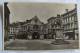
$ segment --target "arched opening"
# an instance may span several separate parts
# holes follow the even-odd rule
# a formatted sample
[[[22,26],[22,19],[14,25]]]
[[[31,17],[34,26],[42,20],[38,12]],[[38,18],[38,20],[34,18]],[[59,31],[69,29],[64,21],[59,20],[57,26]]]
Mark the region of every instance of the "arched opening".
[[[34,32],[32,35],[32,39],[40,39],[40,34],[38,32]]]

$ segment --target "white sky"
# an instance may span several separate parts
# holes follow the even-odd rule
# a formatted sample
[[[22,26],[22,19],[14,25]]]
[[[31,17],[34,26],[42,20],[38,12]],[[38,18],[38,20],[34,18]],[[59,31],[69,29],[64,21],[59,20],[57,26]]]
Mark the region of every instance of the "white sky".
[[[9,3],[8,6],[10,10],[11,14],[10,15],[10,23],[14,22],[25,21],[28,19],[30,19],[36,15],[37,15],[40,20],[45,23],[47,22],[47,19],[53,16],[56,16],[57,14],[61,14],[65,13],[65,9],[69,9],[70,10],[75,8],[75,5],[73,4],[64,4],[60,3],[62,4],[55,3],[57,4],[51,3],[18,3],[14,2],[16,3]]]

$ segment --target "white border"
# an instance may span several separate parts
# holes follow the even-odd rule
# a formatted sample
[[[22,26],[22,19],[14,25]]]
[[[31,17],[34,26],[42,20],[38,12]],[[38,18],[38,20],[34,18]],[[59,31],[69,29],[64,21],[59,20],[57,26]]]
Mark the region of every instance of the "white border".
[[[2,27],[3,25],[2,30],[3,28],[2,33],[3,33],[2,38],[3,36],[2,40],[3,42],[2,43],[3,47],[2,45],[2,50],[4,50],[4,4],[2,5],[3,7],[3,18]]]
[[[52,2],[59,3],[77,3],[78,0],[5,0],[3,1],[14,2],[45,2],[54,3]]]
[[[41,3],[77,3],[78,6],[78,25],[79,25],[79,33],[80,33],[80,18],[79,17],[80,17],[80,4],[79,3],[80,3],[80,0],[4,0],[4,2],[37,2],[38,3],[38,2],[40,3],[41,2]],[[56,53],[59,52],[59,53],[69,53],[69,52],[71,53],[74,52],[74,49],[73,50],[53,50],[53,51],[50,50],[50,51],[43,52],[46,50],[42,51],[41,53],[52,53],[54,51],[54,52],[56,52]],[[76,52],[78,52],[78,50],[77,49],[75,49]],[[36,53],[41,51],[36,51]],[[80,38],[80,34],[79,34],[79,38]],[[80,45],[80,41],[79,41],[79,45]],[[3,49],[4,49],[4,46],[3,46]],[[27,52],[30,52],[30,51],[27,51]],[[5,38],[3,37],[3,39]],[[23,51],[22,52],[20,51],[22,53]],[[3,34],[3,35],[5,35]],[[3,41],[4,42],[4,40]],[[3,11],[4,11],[4,10]],[[3,16],[4,17],[4,16]],[[4,18],[3,18],[4,19]],[[4,44],[4,43],[3,44]],[[7,52],[7,51],[6,51]],[[11,51],[10,52],[11,52]],[[13,51],[14,52],[14,51]],[[32,51],[33,52],[33,51]],[[57,51],[57,52],[56,51]]]

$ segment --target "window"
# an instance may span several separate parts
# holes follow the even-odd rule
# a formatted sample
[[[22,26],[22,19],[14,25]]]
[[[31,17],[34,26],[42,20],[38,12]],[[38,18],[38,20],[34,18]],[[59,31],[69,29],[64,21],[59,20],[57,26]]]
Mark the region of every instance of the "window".
[[[73,27],[73,23],[71,23],[71,29]]]
[[[72,15],[71,17],[71,22],[72,20]]]
[[[66,24],[66,19],[64,19],[64,24]]]
[[[78,28],[78,25],[76,21],[75,24],[75,28]]]
[[[38,25],[34,25],[33,28],[34,29],[38,29],[40,27]]]
[[[68,23],[69,21],[69,16],[68,18]]]
[[[69,21],[71,21],[71,17],[69,17]]]
[[[27,26],[25,27],[26,29],[27,31]]]
[[[54,24],[51,24],[52,28],[54,27]]]
[[[77,21],[77,17],[75,16],[74,15],[74,20]]]
[[[72,22],[74,20],[74,16],[72,16]]]
[[[67,22],[67,17],[66,19],[66,24]]]

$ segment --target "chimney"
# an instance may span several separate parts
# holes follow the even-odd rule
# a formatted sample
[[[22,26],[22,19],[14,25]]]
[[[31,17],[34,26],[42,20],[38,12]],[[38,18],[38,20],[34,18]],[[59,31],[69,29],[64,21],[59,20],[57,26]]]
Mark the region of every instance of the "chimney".
[[[68,12],[68,9],[65,9],[66,12]]]
[[[60,18],[60,14],[57,14],[57,18]]]
[[[77,9],[77,4],[75,4],[75,9]]]

